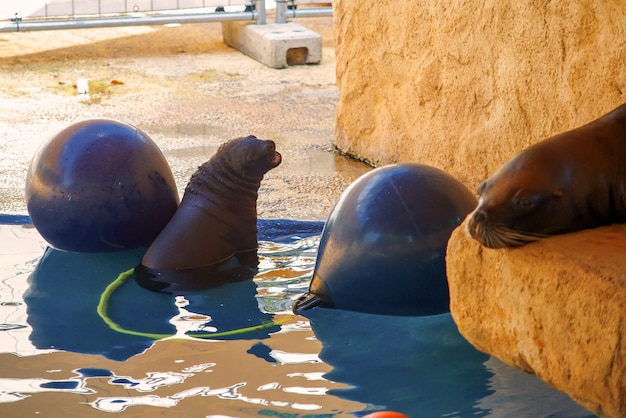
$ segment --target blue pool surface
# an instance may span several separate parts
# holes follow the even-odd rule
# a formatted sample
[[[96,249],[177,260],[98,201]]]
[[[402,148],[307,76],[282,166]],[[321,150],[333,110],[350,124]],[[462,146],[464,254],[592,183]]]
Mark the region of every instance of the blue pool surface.
[[[304,317],[291,314],[292,301],[308,289],[323,223],[286,220],[259,220],[259,271],[253,280],[229,284],[202,292],[174,295],[154,293],[140,287],[130,278],[111,294],[104,309],[109,324],[102,317],[102,295],[118,276],[138,263],[145,249],[106,254],[66,253],[49,248],[25,216],[0,215],[0,416],[105,417],[181,416],[190,417],[360,417],[374,411],[391,410],[418,417],[593,417],[570,399],[533,376],[518,371],[478,351],[462,338],[449,314],[421,317],[394,317],[315,308]]]

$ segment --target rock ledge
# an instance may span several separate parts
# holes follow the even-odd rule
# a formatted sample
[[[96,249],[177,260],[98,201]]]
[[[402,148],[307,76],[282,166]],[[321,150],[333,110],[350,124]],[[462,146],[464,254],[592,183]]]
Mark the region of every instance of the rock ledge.
[[[529,373],[533,373],[559,390],[563,391],[588,410],[602,417],[622,417],[626,416],[626,303],[626,225],[617,225],[552,237],[520,248],[495,250],[484,248],[468,236],[463,224],[452,233],[447,252],[447,272],[450,289],[452,315],[460,331],[468,341],[480,350],[495,356],[508,364]]]

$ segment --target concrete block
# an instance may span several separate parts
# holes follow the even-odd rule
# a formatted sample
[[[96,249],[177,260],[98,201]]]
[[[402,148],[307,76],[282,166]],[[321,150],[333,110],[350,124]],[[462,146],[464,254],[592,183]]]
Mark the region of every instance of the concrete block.
[[[271,68],[284,68],[290,65],[311,64],[317,64],[321,61],[322,53],[322,36],[294,22],[265,24],[261,25],[235,21],[235,22],[222,22],[223,37],[226,44],[237,49],[258,61]]]

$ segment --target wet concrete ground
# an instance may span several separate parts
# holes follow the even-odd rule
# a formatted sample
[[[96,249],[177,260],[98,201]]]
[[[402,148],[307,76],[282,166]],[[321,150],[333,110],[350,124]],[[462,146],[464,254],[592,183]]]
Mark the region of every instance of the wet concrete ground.
[[[283,164],[266,175],[261,187],[258,205],[260,218],[285,218],[305,220],[324,220],[341,193],[347,186],[371,167],[336,153],[333,147],[334,126],[338,92],[335,82],[335,59],[332,46],[332,18],[301,19],[297,22],[323,35],[323,59],[321,65],[295,66],[280,70],[270,69],[224,44],[219,23],[193,24],[174,26],[72,30],[0,34],[0,213],[26,213],[23,191],[28,164],[41,143],[71,123],[82,119],[106,117],[118,119],[136,126],[148,134],[160,147],[168,159],[181,193],[194,170],[212,155],[220,144],[229,139],[250,134],[275,140],[283,158]],[[75,87],[78,77],[90,80],[90,95],[79,95]]]

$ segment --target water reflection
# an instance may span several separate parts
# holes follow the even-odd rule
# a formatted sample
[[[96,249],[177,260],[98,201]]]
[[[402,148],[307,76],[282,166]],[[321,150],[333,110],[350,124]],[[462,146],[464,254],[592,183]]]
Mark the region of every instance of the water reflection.
[[[60,392],[80,394],[91,394],[96,392],[85,387],[84,383],[79,380],[71,380],[57,381],[41,378],[12,379],[4,378],[0,378],[0,403],[5,403],[19,401],[26,398],[31,394],[37,393],[54,392]]]
[[[138,263],[145,249],[106,254],[83,254],[64,252],[48,248],[29,279],[29,287],[24,295],[28,314],[28,322],[32,329],[30,340],[37,349],[56,349],[81,353],[98,354],[116,360],[124,360],[149,348],[154,343],[152,338],[122,334],[112,330],[98,317],[96,310],[100,296],[108,284],[121,273]],[[110,307],[111,315],[127,327],[157,333],[172,334],[175,330],[168,320],[178,312],[168,296],[143,290],[131,281],[115,295]]]
[[[249,397],[240,393],[240,390],[246,386],[246,382],[240,382],[231,386],[219,388],[201,387],[197,387],[179,392],[169,396],[163,397],[155,395],[119,397],[100,397],[89,404],[96,409],[107,412],[121,412],[125,410],[130,406],[144,405],[149,406],[170,408],[175,406],[181,401],[185,399],[198,396],[207,397],[216,397],[220,399],[238,401],[261,406],[277,406],[288,407],[298,410],[318,410],[324,408],[320,405],[312,403],[307,404],[294,402],[270,402],[266,399],[261,397]],[[259,389],[261,391],[271,389],[277,389],[278,387],[267,386]]]
[[[70,253],[48,248],[29,278],[29,286],[23,297],[28,307],[28,322],[33,329],[29,339],[37,349],[57,349],[81,353],[100,354],[113,360],[124,360],[146,350],[160,337],[189,335],[225,339],[262,339],[279,330],[281,326],[272,323],[273,314],[283,313],[292,305],[290,283],[301,278],[282,280],[280,272],[291,267],[296,270],[304,257],[311,265],[312,255],[304,249],[314,250],[316,242],[311,242],[305,237],[319,233],[320,223],[304,223],[300,230],[288,221],[274,221],[270,223],[260,223],[260,238],[275,236],[282,248],[268,242],[260,250],[260,287],[265,289],[257,293],[257,283],[251,280],[227,284],[200,292],[190,292],[180,296],[146,291],[133,280],[128,280],[111,296],[105,312],[124,332],[109,327],[98,315],[96,308],[105,289],[119,274],[138,264],[145,252],[145,248],[109,254]],[[269,270],[277,270],[277,274],[270,275]]]
[[[372,404],[371,410],[384,409],[402,412],[410,416],[451,417],[513,416],[518,417],[592,417],[565,395],[551,388],[533,375],[525,374],[503,364],[496,359],[479,352],[460,335],[450,314],[418,317],[391,317],[317,308],[306,313],[316,337],[324,344],[319,358],[334,368],[323,377],[330,380],[349,384],[352,388],[333,390],[330,394],[346,399]]]
[[[331,380],[346,383],[354,387],[331,392],[337,396],[368,403],[413,416],[471,416],[476,417],[489,415],[489,411],[474,406],[472,400],[484,398],[493,392],[487,385],[492,374],[482,365],[489,357],[473,349],[459,334],[449,314],[426,317],[390,317],[324,309],[315,309],[306,315],[310,320],[314,333],[324,345],[319,357],[334,369],[324,377]]]
[[[109,313],[116,322],[129,329],[178,336],[157,340],[139,335],[130,335],[111,330],[97,314],[96,307],[102,290],[121,272],[134,265],[141,257],[142,250],[113,254],[70,254],[46,249],[34,230],[16,226],[0,226],[0,322],[23,326],[0,332],[0,400],[3,416],[32,416],[54,401],[58,406],[50,416],[106,416],[123,411],[139,416],[167,415],[192,416],[200,410],[218,416],[315,416],[337,417],[360,416],[381,408],[401,411],[416,417],[534,416],[587,417],[591,415],[534,376],[523,374],[477,351],[462,339],[448,314],[429,317],[390,317],[334,310],[315,309],[306,314],[311,319],[290,316],[291,302],[306,290],[313,268],[322,224],[276,221],[260,223],[259,273],[254,280],[204,292],[174,296],[149,292],[130,281],[117,290],[110,301]],[[205,339],[193,338],[186,333],[202,332],[210,335],[260,324],[271,318],[270,327]],[[289,323],[278,323],[280,317],[290,317]]]

